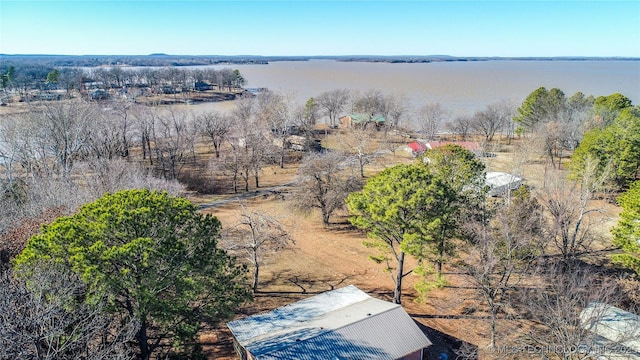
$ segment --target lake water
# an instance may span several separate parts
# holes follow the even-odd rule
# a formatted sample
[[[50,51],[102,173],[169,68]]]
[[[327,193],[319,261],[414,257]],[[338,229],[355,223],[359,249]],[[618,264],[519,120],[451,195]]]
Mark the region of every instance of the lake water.
[[[407,63],[394,64],[390,63],[342,62],[328,60],[274,62],[267,65],[217,65],[212,67],[239,69],[247,81],[246,87],[256,88],[265,87],[294,97],[301,105],[310,97],[317,96],[324,91],[342,88],[363,92],[375,88],[386,94],[395,94],[404,96],[411,107],[415,109],[427,103],[439,102],[455,115],[471,114],[488,104],[504,99],[514,100],[518,106],[532,91],[541,86],[560,89],[568,96],[578,91],[594,96],[607,95],[618,92],[630,98],[635,105],[640,104],[640,61],[502,61]],[[197,106],[202,110],[211,109],[228,109],[231,104],[202,104]]]

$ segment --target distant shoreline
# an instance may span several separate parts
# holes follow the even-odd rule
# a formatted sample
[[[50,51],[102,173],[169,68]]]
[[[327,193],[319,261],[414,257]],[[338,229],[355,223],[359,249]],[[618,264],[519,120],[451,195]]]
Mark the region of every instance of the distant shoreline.
[[[367,55],[325,56],[268,56],[246,55],[229,56],[217,55],[170,55],[162,54],[140,55],[59,55],[37,54],[32,55],[26,54],[0,54],[0,68],[14,61],[19,61],[23,63],[35,63],[58,67],[86,67],[109,66],[177,66],[238,65],[266,65],[271,62],[288,61],[331,60],[342,62],[410,63],[453,62],[502,61],[640,61],[640,58],[632,57],[590,57],[586,56],[528,57],[460,57],[445,55],[405,55],[389,56]]]

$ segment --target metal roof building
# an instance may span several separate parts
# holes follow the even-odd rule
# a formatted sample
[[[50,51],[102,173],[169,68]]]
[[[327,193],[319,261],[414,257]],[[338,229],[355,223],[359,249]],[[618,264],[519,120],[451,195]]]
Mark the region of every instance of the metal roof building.
[[[617,359],[634,360],[640,360],[640,316],[607,304],[598,302],[592,302],[581,312],[580,317],[583,328],[597,335],[591,339],[589,346],[585,346],[586,351],[594,354],[593,358],[598,359],[619,360]]]
[[[517,176],[511,174],[500,172],[486,172],[486,183],[489,187],[488,196],[501,196],[507,194],[508,191],[514,190],[520,187],[523,183],[523,179]]]
[[[429,340],[400,305],[373,298],[351,285],[340,289],[327,292],[281,307],[269,312],[230,322],[227,325],[234,335],[236,350],[242,359],[269,360],[280,359],[325,359],[329,360],[348,359],[421,359],[423,349],[431,345]]]
[[[356,114],[353,114],[340,117],[339,119],[341,122],[343,127],[349,127],[358,125],[365,126],[368,124],[372,123],[376,126],[381,126],[385,124],[385,119],[383,115],[377,114],[367,114],[360,113]]]

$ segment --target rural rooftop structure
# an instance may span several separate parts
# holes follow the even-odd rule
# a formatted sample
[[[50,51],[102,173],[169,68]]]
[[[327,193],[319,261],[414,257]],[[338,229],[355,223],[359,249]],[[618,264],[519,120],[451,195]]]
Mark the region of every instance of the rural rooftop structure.
[[[358,113],[344,116],[339,119],[343,127],[347,128],[355,126],[363,126],[365,127],[369,124],[373,124],[377,127],[382,127],[385,123],[385,119],[382,115],[378,114],[370,114]]]
[[[601,302],[592,302],[581,312],[580,317],[583,328],[596,335],[592,340],[594,346],[588,347],[593,354],[598,359],[640,360],[640,316]]]
[[[489,188],[488,195],[493,197],[504,196],[509,192],[517,189],[523,185],[523,179],[515,175],[507,173],[501,172],[486,172],[486,184]]]
[[[226,323],[234,337],[234,346],[242,360],[323,359],[332,360],[341,359],[389,359],[418,360],[423,358],[423,350],[431,345],[430,341],[400,305],[377,299],[370,296],[352,285],[326,292],[276,309],[270,312],[252,316]]]

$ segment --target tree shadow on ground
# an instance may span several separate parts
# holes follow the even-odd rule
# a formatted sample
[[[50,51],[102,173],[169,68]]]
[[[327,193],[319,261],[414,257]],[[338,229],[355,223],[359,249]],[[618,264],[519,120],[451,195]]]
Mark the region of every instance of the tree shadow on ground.
[[[477,346],[454,337],[429,327],[414,320],[417,325],[432,343],[424,352],[423,359],[447,359],[451,360],[456,359],[478,359],[478,350]]]
[[[350,274],[343,274],[340,276],[318,276],[315,274],[304,274],[302,275],[294,273],[291,269],[274,273],[270,279],[261,281],[260,286],[255,296],[268,296],[292,294],[300,294],[313,295],[336,289],[350,284],[349,280],[366,275],[367,271],[364,270]],[[295,287],[297,290],[269,290],[269,288],[278,287],[282,286]]]

